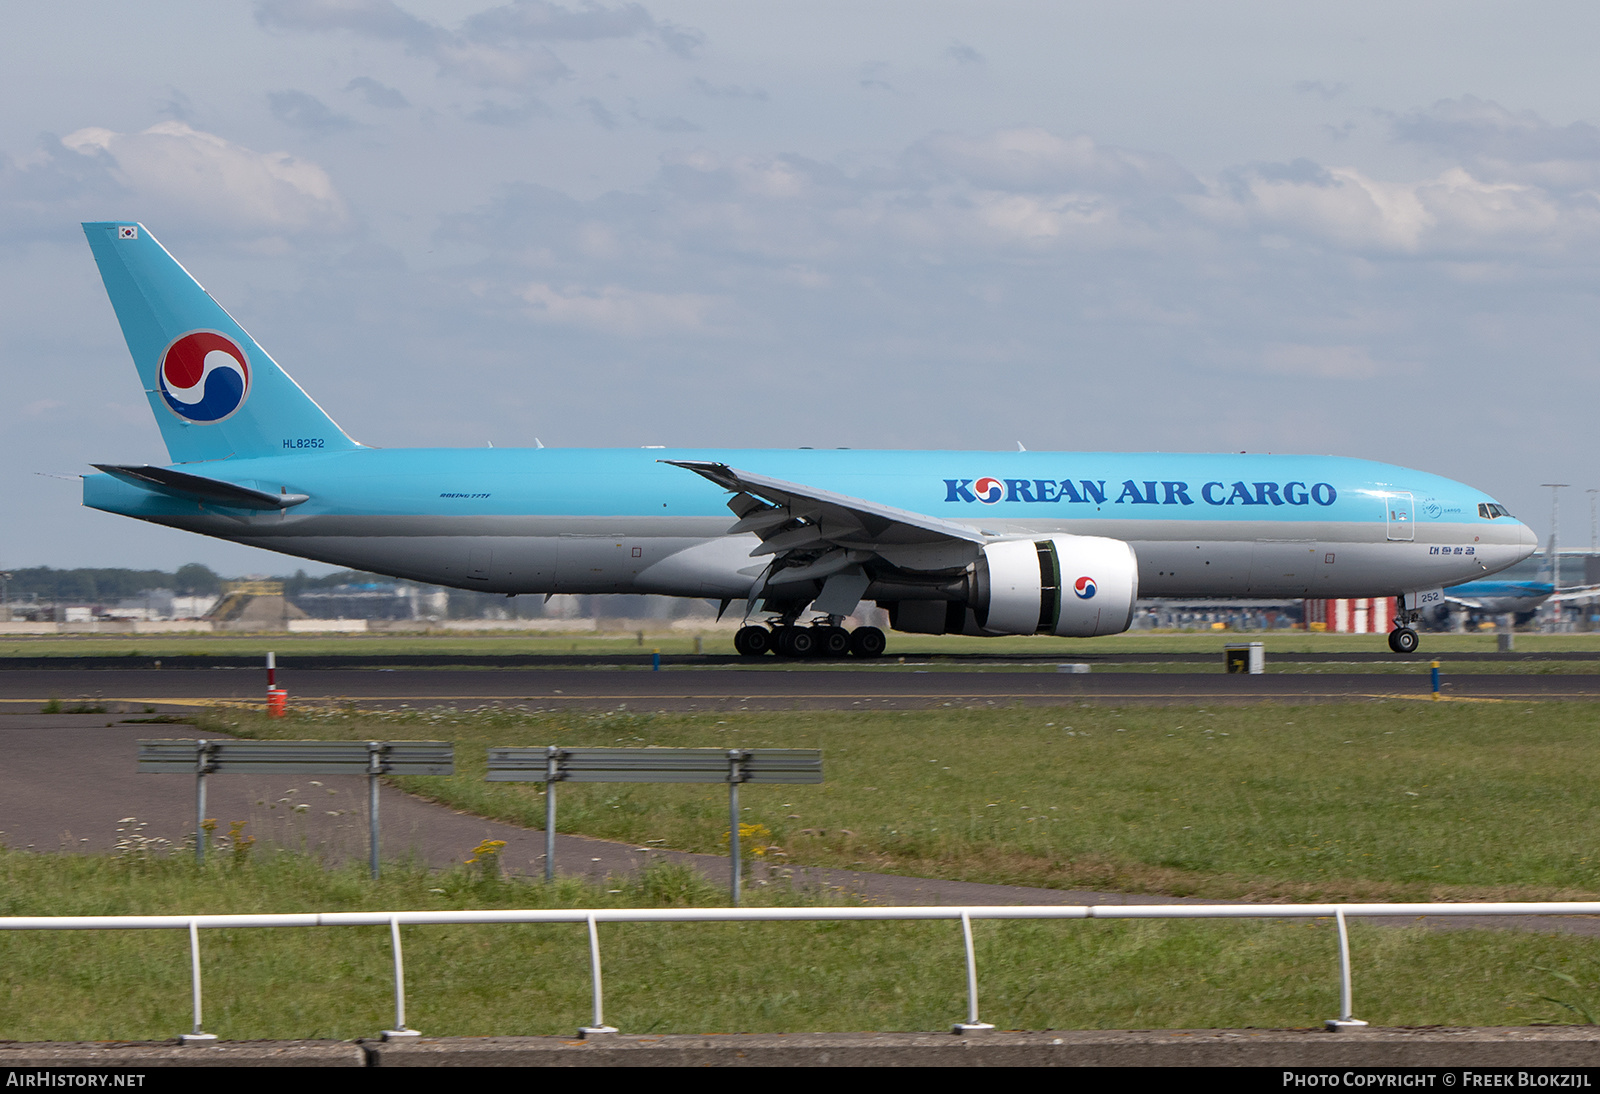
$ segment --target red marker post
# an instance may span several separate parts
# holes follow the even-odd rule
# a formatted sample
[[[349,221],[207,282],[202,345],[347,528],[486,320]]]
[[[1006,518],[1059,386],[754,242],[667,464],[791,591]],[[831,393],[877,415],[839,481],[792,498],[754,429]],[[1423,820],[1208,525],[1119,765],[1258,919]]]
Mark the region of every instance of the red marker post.
[[[275,672],[276,668],[274,652],[269,651],[266,655],[267,685],[267,712],[269,717],[274,718],[284,717],[286,713],[286,690],[276,687]]]

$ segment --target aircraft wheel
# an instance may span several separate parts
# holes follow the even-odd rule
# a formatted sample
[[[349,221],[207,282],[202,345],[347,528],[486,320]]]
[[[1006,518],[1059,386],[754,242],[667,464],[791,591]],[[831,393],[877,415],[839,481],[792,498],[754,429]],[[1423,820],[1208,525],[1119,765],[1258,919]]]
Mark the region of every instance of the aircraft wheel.
[[[818,639],[813,633],[813,627],[784,627],[786,646],[779,646],[779,653],[796,658],[811,657],[816,651]]]
[[[879,628],[867,626],[858,628],[850,634],[850,653],[858,658],[870,659],[882,656],[886,648],[886,637]]]
[[[849,632],[842,627],[832,626],[813,627],[813,633],[816,640],[816,656],[827,659],[842,658],[851,652],[851,637]]]
[[[1420,642],[1418,632],[1408,627],[1400,627],[1390,632],[1388,641],[1392,651],[1397,653],[1408,654],[1416,651]]]
[[[735,633],[734,640],[735,649],[741,656],[750,657],[763,656],[771,650],[773,645],[773,634],[767,627],[756,625],[747,625]]]

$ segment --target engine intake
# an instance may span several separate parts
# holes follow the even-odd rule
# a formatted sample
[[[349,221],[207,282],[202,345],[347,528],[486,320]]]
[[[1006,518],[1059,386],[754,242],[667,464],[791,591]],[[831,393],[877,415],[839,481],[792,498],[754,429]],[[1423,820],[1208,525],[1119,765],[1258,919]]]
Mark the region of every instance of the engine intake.
[[[1048,634],[1065,637],[1086,637],[1119,633],[1129,628],[1138,594],[1137,558],[1129,543],[1104,537],[1060,535],[1038,540],[1002,541],[986,545],[974,571],[971,602],[974,620],[981,633],[997,635]]]

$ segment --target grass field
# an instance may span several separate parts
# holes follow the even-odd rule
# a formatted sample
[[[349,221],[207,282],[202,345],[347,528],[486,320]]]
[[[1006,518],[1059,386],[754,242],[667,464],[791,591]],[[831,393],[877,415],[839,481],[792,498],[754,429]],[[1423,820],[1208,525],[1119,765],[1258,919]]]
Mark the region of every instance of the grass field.
[[[601,928],[608,1020],[626,1033],[941,1030],[964,1015],[964,968],[958,926],[946,923],[609,925]],[[1004,1028],[1305,1027],[1338,1013],[1336,938],[1328,922],[1080,922],[975,923],[982,1017]],[[393,869],[380,882],[291,856],[215,862],[202,872],[185,860],[37,854],[0,851],[0,915],[530,907],[676,906],[721,903],[722,891],[670,866],[604,887],[493,881],[460,870],[443,875]],[[1380,1025],[1504,1025],[1581,1020],[1600,1011],[1600,975],[1591,940],[1565,935],[1355,925],[1351,928],[1357,1014]],[[0,933],[0,1038],[15,1040],[158,1040],[189,1030],[188,940],[182,931]],[[383,927],[202,931],[207,1030],[227,1039],[370,1037],[393,1022],[388,933]],[[568,1034],[589,1020],[587,938],[581,925],[405,928],[409,1021],[429,1035]],[[797,903],[815,897],[756,890],[749,903]]]
[[[822,748],[827,782],[819,786],[746,786],[745,819],[771,831],[769,860],[988,882],[1229,898],[1340,899],[1593,899],[1600,891],[1600,753],[1595,749],[1600,704],[1434,704],[1367,702],[1308,706],[952,709],[916,712],[781,712],[704,714],[530,713],[503,710],[329,711],[276,721],[234,711],[206,715],[206,727],[253,736],[454,740],[460,775],[402,781],[406,788],[470,812],[540,828],[544,809],[541,786],[483,782],[485,749],[492,745],[646,745]],[[724,797],[709,787],[591,784],[562,787],[558,827],[565,832],[720,854],[727,827]]]
[[[459,777],[406,780],[406,787],[471,811],[536,826],[543,818],[538,786],[483,783],[483,746],[497,744],[821,746],[828,781],[819,787],[746,786],[747,821],[769,827],[768,859],[977,880],[1243,898],[1332,899],[1592,898],[1600,889],[1592,836],[1600,809],[1600,760],[1593,755],[1600,704],[1360,704],[1306,707],[947,710],[928,712],[800,712],[723,715],[528,714],[508,711],[320,712],[277,721],[226,711],[206,714],[203,728],[257,736],[439,738],[458,742]],[[946,1029],[965,1009],[960,930],[952,924],[613,925],[602,928],[609,1021],[630,1033]],[[976,924],[983,1018],[1005,1028],[1309,1027],[1338,1012],[1336,940],[1328,922],[1100,922]],[[261,847],[236,857],[223,851],[202,871],[181,857],[45,855],[0,850],[0,915],[460,908],[720,905],[724,890],[677,867],[597,886],[490,879],[462,867],[440,875],[396,864],[381,881]],[[1511,930],[1436,930],[1357,923],[1351,926],[1357,1015],[1382,1025],[1510,1025],[1600,1017],[1600,962],[1590,937]],[[0,1039],[161,1039],[188,1028],[187,939],[179,932],[0,934]],[[369,1037],[392,1022],[387,931],[374,928],[226,930],[202,934],[209,1030],[225,1038]],[[408,927],[405,937],[411,1024],[436,1035],[565,1034],[589,1019],[586,938],[580,926]],[[561,789],[561,829],[691,850],[722,850],[726,802],[717,787],[569,785]],[[842,893],[795,892],[780,884],[751,887],[749,904],[846,902]]]

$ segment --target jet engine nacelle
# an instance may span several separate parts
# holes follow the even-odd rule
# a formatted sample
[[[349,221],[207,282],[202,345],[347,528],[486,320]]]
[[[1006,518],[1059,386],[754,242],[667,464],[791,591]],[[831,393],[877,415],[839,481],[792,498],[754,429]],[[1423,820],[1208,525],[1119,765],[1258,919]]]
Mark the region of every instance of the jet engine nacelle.
[[[983,633],[998,635],[1049,634],[1058,636],[1083,637],[1121,633],[1130,625],[1139,589],[1136,554],[1128,542],[1102,537],[1059,535],[1039,540],[1000,541],[986,545],[975,568],[972,606],[974,619]]]

